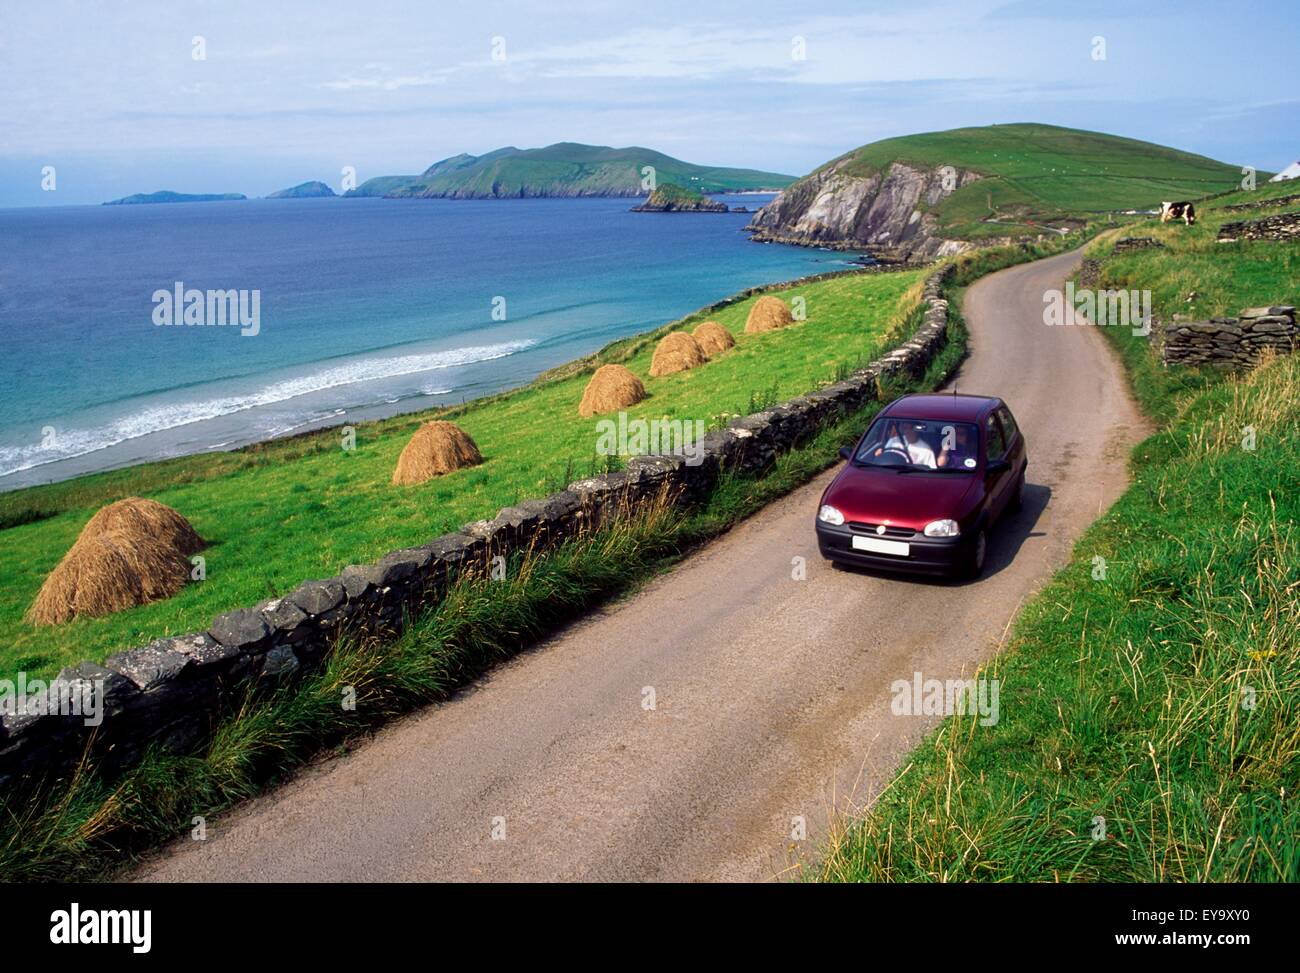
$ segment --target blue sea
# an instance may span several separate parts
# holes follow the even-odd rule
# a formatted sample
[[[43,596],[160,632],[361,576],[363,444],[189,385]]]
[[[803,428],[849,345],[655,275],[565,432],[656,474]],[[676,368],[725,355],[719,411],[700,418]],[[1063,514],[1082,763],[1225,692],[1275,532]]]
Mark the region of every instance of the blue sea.
[[[843,254],[748,242],[745,214],[633,214],[626,199],[446,200],[311,199],[0,210],[0,329],[7,366],[0,394],[0,491],[162,457],[233,447],[318,426],[455,403],[525,383],[545,369],[595,350],[613,339],[650,329],[743,288],[844,267],[851,258]],[[257,291],[260,315],[255,336],[236,326],[158,326],[154,294],[179,285],[189,289]],[[741,195],[718,198],[755,208],[771,197]]]

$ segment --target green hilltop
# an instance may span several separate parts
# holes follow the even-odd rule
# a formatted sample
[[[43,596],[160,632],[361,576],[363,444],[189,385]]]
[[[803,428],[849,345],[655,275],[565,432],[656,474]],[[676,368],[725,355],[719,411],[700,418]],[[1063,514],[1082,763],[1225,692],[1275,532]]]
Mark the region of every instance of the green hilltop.
[[[980,174],[980,179],[958,189],[934,208],[942,226],[950,227],[996,215],[1027,219],[1048,220],[1065,216],[1154,206],[1164,199],[1192,199],[1237,188],[1242,176],[1240,167],[1157,144],[1106,134],[1032,122],[964,128],[887,139],[862,146],[820,168],[839,164],[846,175],[865,176],[884,171],[895,161],[927,168],[947,166]]]
[[[330,186],[320,181],[309,181],[270,194],[265,198],[272,199],[299,198],[328,198],[336,195]]]
[[[643,167],[653,167],[656,181],[673,183],[701,193],[784,188],[795,179],[791,176],[755,170],[694,165],[653,150],[637,147],[615,148],[573,143],[559,143],[542,148],[521,150],[511,145],[480,156],[462,154],[441,160],[417,176],[386,176],[373,178],[346,195],[404,198],[495,198],[609,196],[633,197],[647,195],[642,187]]]

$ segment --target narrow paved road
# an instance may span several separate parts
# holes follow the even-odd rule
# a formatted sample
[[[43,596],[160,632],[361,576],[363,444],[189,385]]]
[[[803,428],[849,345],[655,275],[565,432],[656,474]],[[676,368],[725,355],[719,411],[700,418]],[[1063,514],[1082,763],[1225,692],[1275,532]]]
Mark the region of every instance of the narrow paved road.
[[[346,758],[326,762],[273,793],[209,824],[207,842],[178,841],[137,871],[146,880],[754,880],[770,879],[812,855],[830,814],[851,812],[870,799],[933,721],[891,715],[889,686],[895,679],[967,677],[996,651],[1017,608],[1066,560],[1075,537],[1124,489],[1126,451],[1148,431],[1102,338],[1090,328],[1043,325],[1043,292],[1061,286],[1077,252],[1004,271],[978,282],[965,297],[972,352],[955,381],[961,391],[1001,394],[1028,435],[1030,462],[1025,510],[994,533],[986,575],[974,584],[911,580],[833,569],[819,559],[811,526],[816,502],[831,472],[773,505],[623,603],[598,612],[497,670],[448,703],[430,707],[386,729]],[[808,839],[790,840],[795,818],[807,821]],[[806,580],[795,580],[794,559],[806,558]]]

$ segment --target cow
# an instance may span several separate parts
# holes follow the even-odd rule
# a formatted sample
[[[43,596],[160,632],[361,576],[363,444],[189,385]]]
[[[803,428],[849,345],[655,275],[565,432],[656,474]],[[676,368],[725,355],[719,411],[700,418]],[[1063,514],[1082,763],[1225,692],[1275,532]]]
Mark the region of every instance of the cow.
[[[1163,223],[1180,218],[1184,219],[1186,225],[1192,225],[1197,221],[1193,203],[1188,201],[1181,201],[1175,202],[1161,201],[1160,221]]]

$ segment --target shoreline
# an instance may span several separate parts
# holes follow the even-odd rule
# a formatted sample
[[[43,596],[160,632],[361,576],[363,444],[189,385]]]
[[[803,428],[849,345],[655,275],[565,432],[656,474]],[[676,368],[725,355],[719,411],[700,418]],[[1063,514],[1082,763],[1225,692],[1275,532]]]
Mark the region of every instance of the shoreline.
[[[72,206],[59,216],[22,210],[3,221],[20,245],[0,266],[15,272],[40,230],[66,252],[83,232],[99,234],[107,257],[87,270],[113,282],[105,298],[59,313],[55,298],[76,300],[76,274],[45,283],[48,273],[32,275],[14,293],[18,341],[10,353],[22,366],[4,394],[8,417],[0,434],[0,494],[184,456],[201,456],[335,425],[457,405],[518,386],[620,338],[646,331],[739,289],[852,267],[850,255],[785,246],[765,253],[740,233],[745,215],[711,224],[643,221],[607,200],[569,200],[567,207],[521,199],[517,207],[455,206],[434,199],[441,219],[430,223],[423,207],[371,205],[320,207],[312,200],[289,200],[238,208],[245,216],[198,204],[117,207]],[[171,281],[167,248],[155,242],[138,253],[119,242],[142,237],[156,240],[180,218],[180,243],[208,276],[202,283],[252,282],[263,292],[264,327],[255,340],[220,341],[207,332],[166,339],[135,306],[162,280]],[[207,240],[247,233],[252,222],[280,245],[275,255],[240,261]],[[525,232],[554,245],[530,248],[505,280],[492,262],[493,245],[459,241],[478,227],[478,240],[501,238],[514,247]],[[331,257],[355,233],[375,233],[378,251],[364,263]],[[485,294],[509,294],[510,316],[487,319]],[[638,252],[646,254],[638,274],[625,273]],[[509,355],[479,355],[498,346],[511,346]],[[433,267],[412,255],[418,250],[436,258]],[[92,368],[71,363],[88,354]]]
[[[186,450],[182,444],[192,440],[191,424],[206,426],[221,422],[248,428],[251,409],[157,431],[0,477],[0,496],[13,496],[112,473],[223,453],[234,453],[318,435],[353,424],[375,422],[401,417],[450,415],[559,379],[592,366],[593,362],[610,348],[626,342],[639,342],[670,329],[684,317],[713,311],[765,291],[850,274],[900,272],[921,266],[859,262],[873,259],[868,254],[859,252],[856,259],[839,269],[775,281],[742,289],[658,326],[607,341],[592,352],[532,372],[522,379],[520,369],[498,382],[473,382],[465,386],[431,394],[411,395],[334,410],[330,414],[304,420],[275,435],[241,433],[234,427],[221,444]],[[94,462],[109,448],[125,453],[120,462],[105,464]],[[62,472],[67,475],[40,476],[40,471]],[[442,398],[442,402],[425,402],[421,400]],[[173,446],[175,451],[158,452]],[[476,394],[464,395],[471,388]]]

